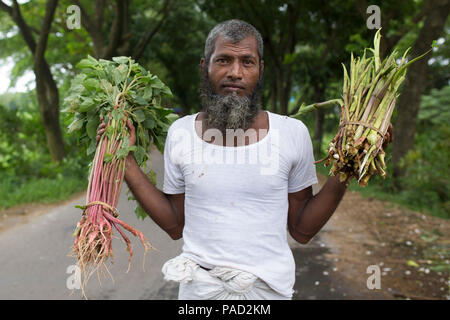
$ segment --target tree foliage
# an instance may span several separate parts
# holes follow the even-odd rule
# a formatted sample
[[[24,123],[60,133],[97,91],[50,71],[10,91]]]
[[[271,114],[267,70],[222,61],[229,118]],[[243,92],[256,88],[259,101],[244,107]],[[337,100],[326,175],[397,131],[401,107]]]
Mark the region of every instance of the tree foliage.
[[[389,0],[364,1],[250,0],[118,0],[114,1],[98,0],[34,0],[17,4],[27,28],[21,28],[11,14],[15,1],[2,1],[0,11],[0,61],[5,64],[6,58],[14,64],[10,78],[13,86],[25,72],[36,72],[36,78],[53,94],[52,99],[38,100],[40,86],[28,93],[0,96],[1,113],[9,120],[1,126],[0,163],[3,172],[20,176],[32,174],[41,175],[55,171],[44,169],[51,158],[47,133],[49,125],[58,122],[62,128],[61,137],[69,158],[80,157],[87,152],[65,128],[71,123],[59,118],[59,106],[68,95],[70,80],[80,72],[75,67],[76,63],[88,55],[108,59],[114,56],[131,56],[153,74],[157,75],[173,91],[173,98],[164,102],[164,107],[181,107],[183,115],[199,111],[198,89],[200,84],[199,60],[203,57],[205,40],[212,27],[219,22],[234,18],[242,19],[252,24],[261,32],[264,42],[264,108],[282,114],[294,114],[303,101],[307,104],[340,97],[342,85],[341,62],[348,66],[350,53],[361,54],[363,48],[368,47],[376,30],[368,29],[366,23],[368,5],[378,5],[381,10],[382,42],[382,57],[396,48],[401,52],[417,43],[429,12],[424,9],[429,1]],[[423,87],[423,96],[417,116],[417,127],[410,141],[414,141],[413,147],[403,162],[408,169],[402,183],[407,192],[435,192],[430,197],[436,203],[448,203],[448,191],[441,183],[449,178],[436,172],[445,171],[445,150],[448,146],[444,122],[447,118],[450,49],[448,31],[450,26],[447,18],[444,35],[430,57]],[[325,154],[321,144],[336,131],[340,109],[336,107],[309,114],[303,119],[310,129],[317,159]],[[67,28],[68,6],[75,4],[82,9],[81,28],[71,30]],[[48,29],[45,50],[37,62],[32,42],[37,46]],[[45,19],[50,4],[57,3],[51,23]],[[58,112],[51,120],[46,119],[44,105]],[[396,110],[393,117],[396,139],[400,135],[397,122],[398,115]],[[49,69],[39,73],[36,67],[46,65]],[[386,188],[391,188],[391,179],[383,182]],[[25,37],[23,30],[29,30]]]

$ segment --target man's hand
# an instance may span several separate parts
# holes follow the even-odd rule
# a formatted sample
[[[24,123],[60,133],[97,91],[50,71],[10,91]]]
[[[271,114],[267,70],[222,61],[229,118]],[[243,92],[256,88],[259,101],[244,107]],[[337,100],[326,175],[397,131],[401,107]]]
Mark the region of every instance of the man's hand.
[[[133,147],[136,142],[136,137],[135,128],[130,120],[128,118],[127,123],[127,125],[129,129],[130,135],[129,140],[129,144],[131,148],[132,145]],[[100,117],[100,121],[101,121],[100,125],[98,127],[96,139],[97,143],[97,146],[100,141],[102,135],[106,129],[107,124],[102,122],[103,121],[103,117]]]
[[[382,146],[384,150],[388,147],[388,146],[393,140],[394,136],[393,127],[391,123],[390,122],[388,129],[384,138],[383,144]]]

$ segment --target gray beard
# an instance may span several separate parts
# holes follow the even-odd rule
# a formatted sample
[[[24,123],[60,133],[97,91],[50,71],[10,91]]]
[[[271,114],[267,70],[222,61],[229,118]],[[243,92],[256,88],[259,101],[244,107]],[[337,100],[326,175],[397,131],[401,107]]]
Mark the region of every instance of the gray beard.
[[[215,93],[207,75],[203,73],[202,76],[202,83],[200,91],[200,97],[203,109],[206,113],[206,123],[207,129],[212,128],[218,129],[225,135],[227,129],[235,130],[240,129],[246,130],[251,127],[254,119],[262,108],[261,104],[262,90],[262,82],[260,79],[258,82],[252,93],[248,96],[240,97],[234,92],[228,95],[223,96]]]

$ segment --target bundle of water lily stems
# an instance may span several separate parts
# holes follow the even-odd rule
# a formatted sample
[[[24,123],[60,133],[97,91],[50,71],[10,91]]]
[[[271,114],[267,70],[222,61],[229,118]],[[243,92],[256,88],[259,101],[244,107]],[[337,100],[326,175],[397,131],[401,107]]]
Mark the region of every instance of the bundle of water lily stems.
[[[326,160],[325,166],[332,165],[329,175],[334,176],[339,174],[340,180],[349,183],[352,177],[357,177],[360,186],[366,186],[371,176],[377,174],[385,177],[386,173],[385,154],[383,147],[384,140],[397,99],[399,95],[398,90],[405,77],[408,66],[424,56],[428,52],[408,62],[406,58],[407,50],[399,62],[396,61],[397,51],[393,51],[388,57],[381,61],[379,53],[381,36],[379,28],[374,38],[374,48],[365,49],[362,57],[355,58],[351,54],[350,73],[343,64],[344,71],[343,92],[342,100],[337,99],[305,107],[300,107],[299,112],[292,117],[297,117],[313,109],[336,103],[341,105],[340,125],[337,133],[329,145],[327,157],[314,163],[318,163]],[[369,56],[365,55],[368,50],[373,53]]]

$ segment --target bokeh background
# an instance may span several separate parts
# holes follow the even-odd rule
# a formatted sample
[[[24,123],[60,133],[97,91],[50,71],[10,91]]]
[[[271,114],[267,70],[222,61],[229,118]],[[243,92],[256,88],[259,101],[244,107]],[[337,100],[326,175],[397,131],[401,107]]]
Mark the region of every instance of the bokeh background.
[[[362,1],[346,0],[317,1],[245,0],[97,0],[93,1],[45,0],[2,0],[0,4],[0,173],[0,214],[5,220],[13,208],[27,205],[58,203],[84,191],[88,185],[87,167],[91,159],[85,155],[87,146],[78,144],[78,135],[66,133],[70,120],[61,111],[71,80],[77,74],[76,63],[89,54],[95,58],[110,59],[114,56],[130,56],[169,86],[174,94],[173,99],[164,101],[164,106],[172,108],[181,116],[200,111],[198,91],[200,81],[199,62],[203,55],[206,36],[213,26],[222,21],[234,18],[242,19],[252,24],[261,32],[264,42],[264,109],[281,114],[294,115],[302,102],[310,104],[340,97],[343,77],[341,62],[348,66],[351,54],[360,55],[364,48],[371,47],[376,29],[368,29],[368,20],[374,17],[366,11],[370,4],[380,8],[381,44],[382,58],[395,49],[402,52],[411,46],[410,57],[415,57],[433,47],[432,52],[410,67],[392,118],[395,138],[387,150],[387,179],[373,178],[366,189],[352,183],[349,190],[359,193],[362,199],[375,199],[387,205],[405,209],[438,219],[437,226],[447,225],[450,214],[449,184],[450,150],[450,37],[449,0],[407,0]],[[326,147],[337,131],[340,110],[337,106],[308,113],[302,120],[307,126],[313,141],[316,160],[326,156]],[[433,264],[445,279],[443,291],[438,283],[436,287],[439,297],[448,297],[449,239],[443,228],[432,227],[424,243],[429,247],[436,241],[441,240],[440,255]],[[74,4],[80,9],[80,27],[71,29],[74,11],[69,10]],[[317,165],[318,174],[326,176],[329,169]]]

